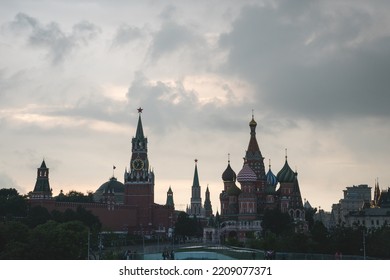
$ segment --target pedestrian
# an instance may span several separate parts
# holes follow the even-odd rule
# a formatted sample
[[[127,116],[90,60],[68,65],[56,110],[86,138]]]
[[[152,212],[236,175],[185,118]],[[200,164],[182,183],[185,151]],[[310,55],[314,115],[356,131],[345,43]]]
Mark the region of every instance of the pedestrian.
[[[165,248],[162,254],[163,261],[164,260],[168,259],[167,258],[167,251]]]

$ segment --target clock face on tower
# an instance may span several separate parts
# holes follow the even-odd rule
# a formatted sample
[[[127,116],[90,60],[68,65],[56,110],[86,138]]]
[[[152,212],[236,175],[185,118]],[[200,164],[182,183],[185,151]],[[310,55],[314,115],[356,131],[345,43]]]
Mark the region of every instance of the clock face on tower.
[[[133,159],[132,166],[135,170],[141,170],[143,168],[144,164],[144,162],[140,159],[135,159],[134,161]]]

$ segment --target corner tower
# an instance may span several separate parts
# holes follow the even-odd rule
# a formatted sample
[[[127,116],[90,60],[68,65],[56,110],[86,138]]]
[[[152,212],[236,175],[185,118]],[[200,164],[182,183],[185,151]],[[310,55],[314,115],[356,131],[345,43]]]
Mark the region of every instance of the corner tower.
[[[43,160],[40,167],[37,170],[37,178],[35,186],[33,191],[31,194],[31,198],[34,199],[51,199],[52,197],[52,191],[50,187],[49,180],[49,170],[46,165],[45,160]]]

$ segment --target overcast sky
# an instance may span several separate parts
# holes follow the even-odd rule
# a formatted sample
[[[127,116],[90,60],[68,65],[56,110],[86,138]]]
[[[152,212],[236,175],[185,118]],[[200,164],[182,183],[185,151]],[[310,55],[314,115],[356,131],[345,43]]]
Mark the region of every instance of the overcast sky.
[[[189,204],[194,170],[194,159],[198,159],[198,168],[203,200],[205,188],[209,186],[214,212],[220,209],[219,195],[223,187],[221,176],[226,167],[229,153],[232,167],[236,173],[240,171],[250,135],[249,124],[253,110],[257,125],[257,138],[267,170],[269,159],[275,174],[283,167],[286,148],[291,169],[297,170],[302,196],[314,206],[329,210],[343,195],[342,190],[349,186],[367,183],[372,188],[377,177],[382,190],[390,185],[389,159],[390,153],[390,1],[333,1],[216,1],[94,1],[82,0],[54,1],[0,0],[0,188],[16,187],[23,194],[33,190],[36,179],[36,171],[44,158],[50,170],[50,183],[55,196],[62,190],[93,191],[112,176],[112,166],[116,165],[115,175],[121,182],[131,156],[131,139],[135,134],[139,107],[145,108],[142,115],[144,130],[149,142],[149,159],[156,175],[155,202],[165,204],[167,190],[171,185],[177,209],[184,209]]]

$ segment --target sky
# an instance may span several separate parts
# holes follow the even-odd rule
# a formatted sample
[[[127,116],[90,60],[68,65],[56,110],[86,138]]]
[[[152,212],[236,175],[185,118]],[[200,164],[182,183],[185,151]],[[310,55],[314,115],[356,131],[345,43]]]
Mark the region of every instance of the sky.
[[[250,1],[217,0],[213,1],[134,1],[82,0],[54,1],[0,0],[0,188],[16,188],[22,195],[34,190],[36,171],[44,159],[50,171],[50,183],[54,195],[72,190],[83,192],[94,191],[113,175],[123,182],[124,169],[130,167],[131,139],[135,134],[139,107],[143,108],[142,119],[144,131],[149,143],[149,160],[155,174],[155,202],[165,205],[167,188],[172,187],[176,208],[182,210],[189,204],[194,170],[194,160],[198,158],[198,170],[203,200],[205,189],[209,187],[214,212],[220,209],[219,195],[223,188],[222,174],[227,165],[229,153],[232,168],[237,173],[241,170],[250,135],[249,122],[253,114],[257,124],[257,137],[267,171],[269,163],[275,175],[284,165],[286,148],[290,167],[297,171],[302,197],[314,207],[328,210],[343,197],[343,190],[348,186],[367,184],[372,187],[378,179],[381,190],[389,188],[390,121],[390,2],[357,0],[299,1],[278,0]]]

